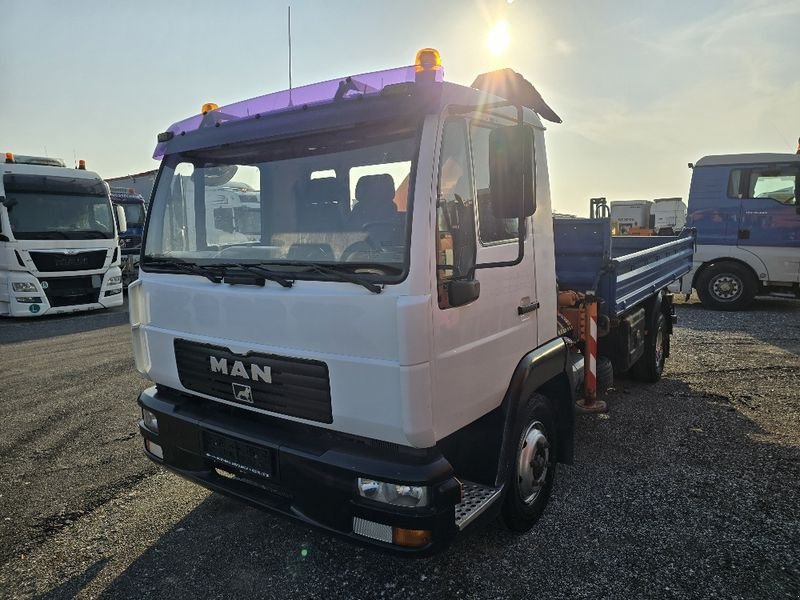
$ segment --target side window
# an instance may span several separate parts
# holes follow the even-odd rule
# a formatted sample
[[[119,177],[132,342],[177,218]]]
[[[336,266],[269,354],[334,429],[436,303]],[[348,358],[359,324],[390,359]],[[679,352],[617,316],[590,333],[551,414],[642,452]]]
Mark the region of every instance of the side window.
[[[748,198],[770,198],[784,204],[796,204],[795,191],[798,173],[796,168],[786,167],[785,168],[763,169],[751,169],[748,193]]]
[[[490,244],[516,241],[518,237],[518,219],[502,219],[495,217],[491,203],[491,196],[489,186],[489,138],[492,128],[474,123],[470,127],[474,173],[476,190],[477,195],[479,236],[482,244]]]
[[[741,191],[742,169],[733,169],[730,173],[728,185],[728,192],[727,194],[729,198],[740,199],[742,196]]]
[[[476,251],[475,214],[468,146],[466,123],[460,119],[446,121],[443,135],[439,166],[436,243],[437,261],[437,280],[439,295],[439,307],[448,309],[446,283],[451,279],[471,277],[474,268]]]

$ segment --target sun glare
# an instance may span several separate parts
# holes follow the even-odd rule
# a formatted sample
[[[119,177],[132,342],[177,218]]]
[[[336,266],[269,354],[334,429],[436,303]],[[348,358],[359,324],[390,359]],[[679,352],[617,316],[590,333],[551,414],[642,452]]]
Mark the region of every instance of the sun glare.
[[[497,22],[489,32],[487,39],[487,46],[490,52],[495,56],[499,56],[505,53],[509,46],[510,42],[510,37],[508,23],[502,20]]]

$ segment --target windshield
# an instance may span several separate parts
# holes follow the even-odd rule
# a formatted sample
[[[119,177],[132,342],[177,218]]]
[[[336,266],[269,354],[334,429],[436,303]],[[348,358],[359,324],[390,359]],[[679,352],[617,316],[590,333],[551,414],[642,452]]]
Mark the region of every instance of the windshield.
[[[128,227],[140,227],[144,225],[145,215],[144,207],[140,204],[121,204],[124,210]]]
[[[13,175],[4,177],[6,196],[5,204],[15,239],[90,239],[114,237],[114,223],[110,203],[103,184],[97,181],[54,177]]]
[[[189,153],[180,157],[168,158],[154,194],[144,251],[144,265],[158,261],[177,261],[201,265],[268,264],[283,271],[310,272],[299,267],[313,263],[378,277],[395,277],[404,272],[408,251],[409,180],[416,157],[417,127],[402,126],[401,131],[365,130],[270,143],[252,144]]]

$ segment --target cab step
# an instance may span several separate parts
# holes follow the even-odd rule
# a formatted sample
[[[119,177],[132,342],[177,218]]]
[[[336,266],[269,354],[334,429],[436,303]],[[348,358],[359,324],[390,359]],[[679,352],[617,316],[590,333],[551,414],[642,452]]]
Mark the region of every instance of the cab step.
[[[459,530],[463,530],[466,527],[485,511],[500,497],[502,489],[483,485],[474,482],[464,481],[462,502],[455,507],[455,523]]]

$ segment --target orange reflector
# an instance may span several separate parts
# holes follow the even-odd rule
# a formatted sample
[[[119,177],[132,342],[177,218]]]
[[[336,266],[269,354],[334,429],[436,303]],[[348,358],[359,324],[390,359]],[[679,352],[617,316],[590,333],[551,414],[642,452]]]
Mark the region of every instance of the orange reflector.
[[[421,547],[430,543],[432,539],[432,533],[428,530],[419,530],[394,527],[393,530],[393,543],[400,546],[411,547]]]
[[[210,102],[202,105],[201,109],[201,113],[204,115],[211,111],[218,110],[219,106],[215,103]]]
[[[424,48],[417,52],[415,60],[415,69],[417,72],[424,71],[437,71],[442,69],[442,65],[440,53],[436,49],[430,48]]]
[[[13,163],[14,161],[14,157],[13,153],[9,152],[6,152],[5,155],[5,162],[8,163]]]
[[[78,169],[81,170],[85,170],[86,166],[85,160],[84,159],[80,159],[78,163]]]

